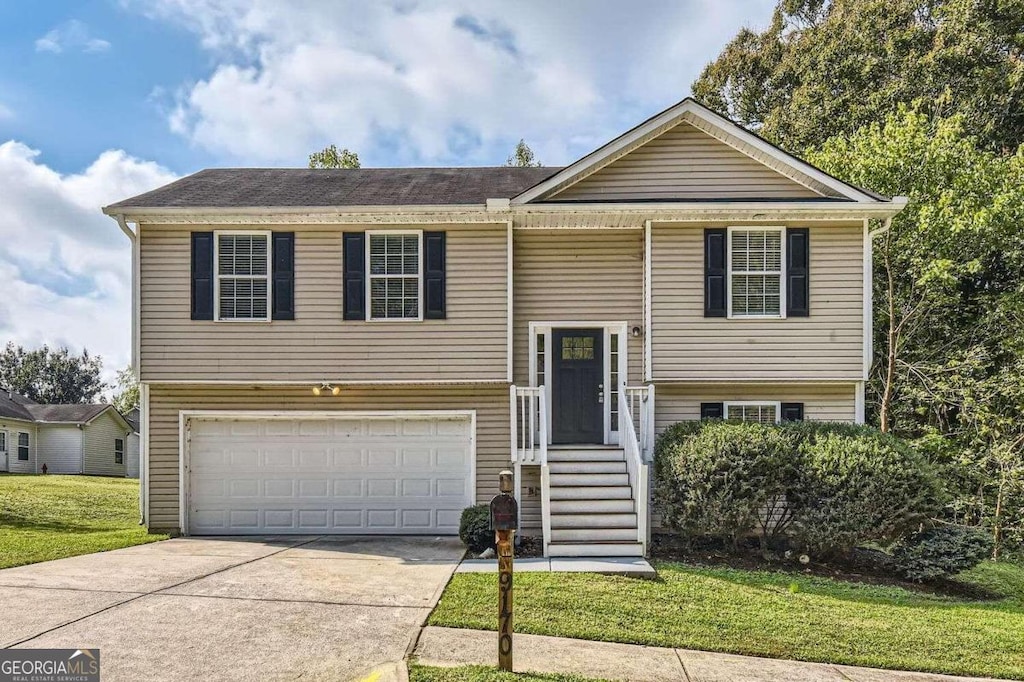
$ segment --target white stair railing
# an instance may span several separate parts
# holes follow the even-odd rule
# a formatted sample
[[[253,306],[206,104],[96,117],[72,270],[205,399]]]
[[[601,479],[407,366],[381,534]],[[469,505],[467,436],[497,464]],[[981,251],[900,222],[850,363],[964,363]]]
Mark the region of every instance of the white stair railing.
[[[550,477],[547,459],[548,431],[546,399],[545,387],[522,387],[511,385],[510,393],[511,459],[514,465],[516,481],[515,494],[521,508],[522,465],[539,465],[541,482],[541,512],[544,556],[548,556],[548,548],[551,536],[550,502]]]
[[[521,387],[513,385],[510,389],[511,433],[511,458],[513,463],[534,465],[547,463],[547,413],[544,387]]]
[[[619,394],[620,414],[620,429],[626,464],[636,508],[637,522],[637,541],[641,544],[643,555],[647,554],[648,526],[648,498],[649,468],[641,451],[631,405],[628,398],[629,389],[622,387]]]
[[[655,409],[655,389],[654,385],[625,387],[626,403],[629,415],[639,442],[639,448],[644,461],[648,463],[652,462],[655,436],[655,425],[654,421]]]

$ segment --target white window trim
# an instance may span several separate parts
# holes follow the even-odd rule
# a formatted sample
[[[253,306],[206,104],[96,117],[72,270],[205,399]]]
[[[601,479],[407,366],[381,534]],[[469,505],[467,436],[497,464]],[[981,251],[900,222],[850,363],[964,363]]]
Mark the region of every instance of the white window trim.
[[[123,464],[124,462],[125,446],[126,442],[124,438],[114,438],[114,458],[115,464]],[[120,451],[117,445],[118,441],[121,441],[121,446]],[[120,462],[117,461],[117,457],[120,452],[121,458]]]
[[[782,420],[781,409],[781,401],[750,400],[752,401],[723,401],[723,418],[729,420],[729,408],[732,406],[742,407],[743,406],[754,406],[763,407],[774,406],[776,417],[775,422],[780,424]]]
[[[366,239],[364,259],[364,266],[366,275],[365,296],[366,320],[369,322],[400,323],[420,322],[424,320],[424,293],[423,289],[424,269],[423,229],[395,229],[393,230],[369,230],[365,232]],[[418,264],[417,281],[418,317],[408,317],[392,318],[372,317],[372,278],[387,278],[387,275],[372,275],[370,266],[371,250],[371,240],[373,236],[385,236],[388,235],[415,235],[418,239]],[[411,277],[411,275],[394,275],[390,277]]]
[[[31,434],[27,432],[18,432],[18,436],[15,453],[17,461],[26,462],[31,461]],[[22,447],[25,448],[27,455],[25,459],[21,459],[20,455]],[[25,436],[26,442],[26,446],[21,446],[21,436]]]
[[[214,321],[231,323],[242,322],[263,322],[267,323],[272,321],[273,284],[272,269],[272,252],[273,248],[271,231],[238,230],[214,231]],[[220,312],[220,285],[222,277],[219,267],[219,239],[221,235],[228,236],[264,236],[267,240],[267,316],[263,318],[222,318]],[[235,276],[224,275],[225,278],[235,278]]]
[[[727,274],[727,319],[747,320],[786,319],[787,308],[786,271],[786,253],[787,231],[785,226],[740,225],[727,227],[727,252],[726,256]],[[762,230],[779,232],[781,237],[780,244],[780,314],[751,315],[747,314],[734,314],[732,307],[733,274],[732,257],[732,233],[737,230],[741,231]],[[760,271],[745,271],[745,274],[759,274]],[[760,274],[774,274],[766,271]]]

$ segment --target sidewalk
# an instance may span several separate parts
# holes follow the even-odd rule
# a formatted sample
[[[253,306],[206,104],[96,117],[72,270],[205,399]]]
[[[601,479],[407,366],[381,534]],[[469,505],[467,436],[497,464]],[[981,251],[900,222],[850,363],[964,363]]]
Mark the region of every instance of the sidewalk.
[[[573,674],[604,679],[644,682],[895,682],[978,682],[983,678],[970,678],[751,657],[687,650],[601,642],[525,634],[515,634],[514,665],[516,671]],[[446,667],[477,664],[496,665],[496,632],[428,626],[423,630],[413,655],[424,665]]]

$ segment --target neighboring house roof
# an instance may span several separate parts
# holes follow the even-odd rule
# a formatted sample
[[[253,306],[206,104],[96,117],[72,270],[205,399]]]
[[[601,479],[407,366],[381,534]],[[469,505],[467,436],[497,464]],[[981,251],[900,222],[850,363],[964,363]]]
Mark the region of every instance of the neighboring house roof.
[[[134,432],[138,433],[140,429],[140,409],[137,407],[122,415]]]
[[[30,399],[16,393],[10,392],[5,389],[0,389],[0,417],[29,421],[34,421],[34,418],[27,408],[32,405],[37,404]]]
[[[189,208],[381,206],[396,205],[480,205],[490,199],[511,198],[560,170],[556,167],[472,167],[466,168],[382,168],[348,169],[250,168],[228,168],[203,170],[157,189],[108,206],[104,210],[111,213],[128,208]]]
[[[112,406],[107,404],[51,404],[47,405],[38,404],[27,407],[30,413],[36,421],[45,422],[82,423],[88,422]]]
[[[40,404],[22,395],[3,389],[0,392],[0,417],[40,423],[67,423],[72,424],[89,423],[109,409],[113,411],[117,419],[138,432],[137,409],[135,423],[130,422],[111,405],[106,403],[92,404]]]

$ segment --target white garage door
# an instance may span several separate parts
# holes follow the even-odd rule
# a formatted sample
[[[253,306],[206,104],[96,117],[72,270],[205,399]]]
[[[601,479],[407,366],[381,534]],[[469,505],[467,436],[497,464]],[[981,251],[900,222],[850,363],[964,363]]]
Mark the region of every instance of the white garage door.
[[[461,510],[472,503],[472,428],[469,416],[402,416],[383,417],[301,418],[193,418],[189,420],[188,528],[194,534],[321,533],[457,534]]]

